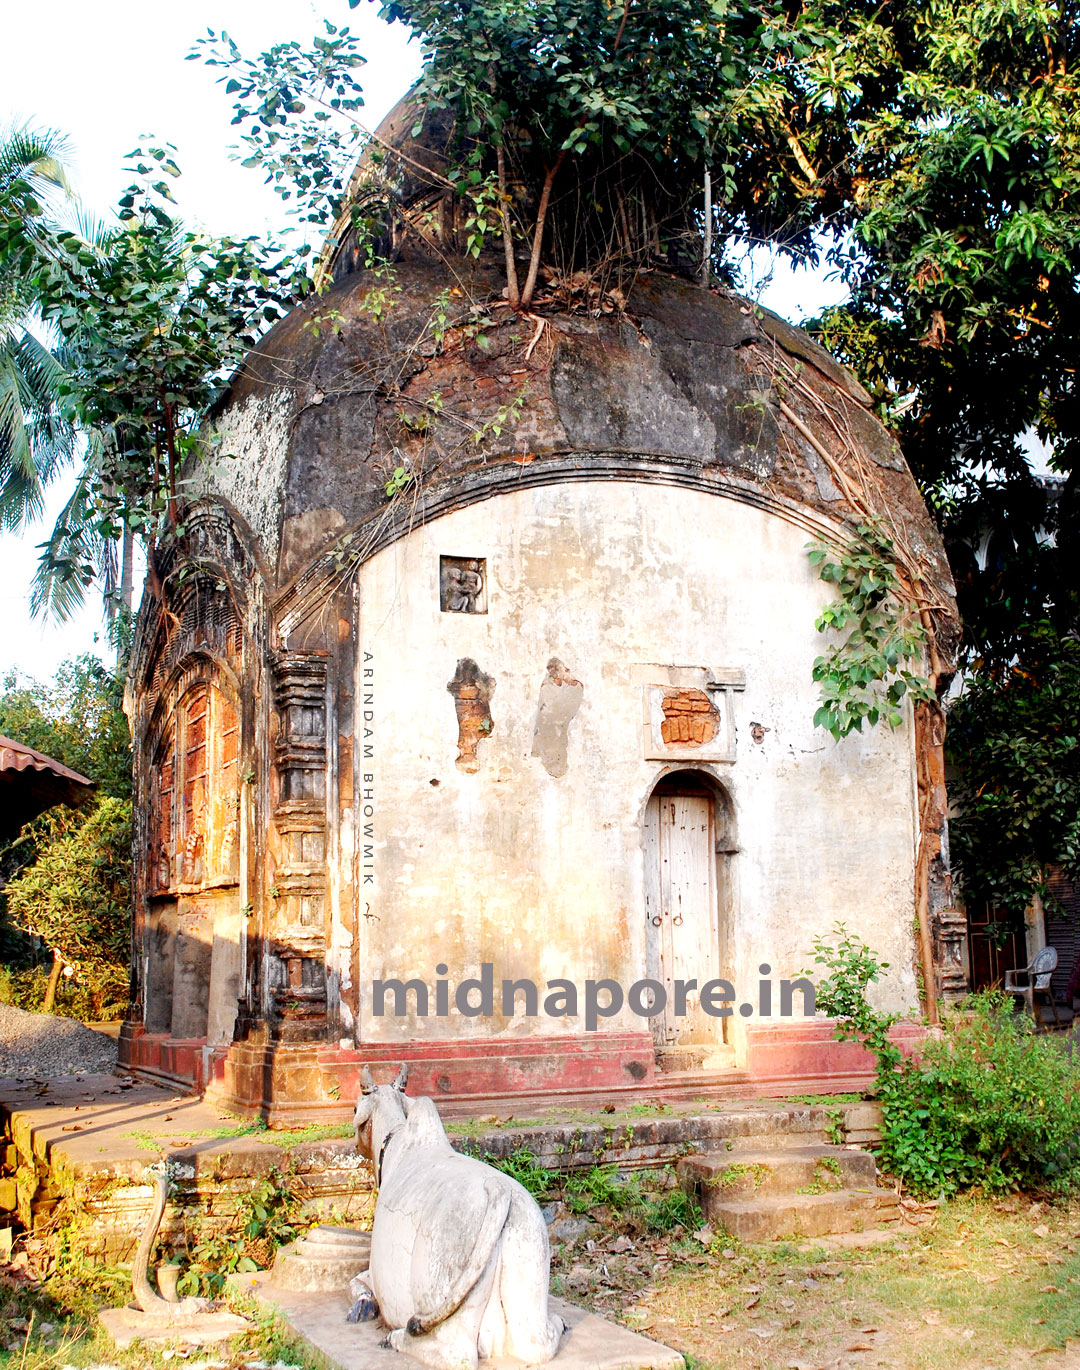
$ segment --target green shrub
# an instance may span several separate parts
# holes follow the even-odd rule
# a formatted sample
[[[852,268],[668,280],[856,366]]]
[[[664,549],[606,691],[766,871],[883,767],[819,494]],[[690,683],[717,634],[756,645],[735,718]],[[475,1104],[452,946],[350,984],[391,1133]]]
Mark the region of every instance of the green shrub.
[[[60,954],[72,974],[66,978],[85,991],[87,1016],[98,1019],[125,1000],[130,931],[131,801],[107,797],[100,797],[86,815],[64,807],[54,808],[41,818],[48,838],[39,847],[37,859],[6,886],[8,910],[12,923]]]
[[[949,1194],[976,1186],[994,1192],[1016,1189],[1062,1195],[1080,1186],[1080,1068],[1059,1039],[1035,1032],[1030,1019],[1015,1012],[1010,997],[1000,992],[972,996],[961,1012],[947,1013],[940,1037],[928,1037],[917,1057],[906,1057],[888,1038],[896,1016],[879,1013],[866,1002],[865,989],[884,968],[872,951],[837,925],[834,946],[819,938],[814,944],[815,960],[830,972],[818,986],[817,1007],[838,1018],[836,1033],[842,1039],[859,1039],[875,1054],[877,1091],[883,1114],[881,1165],[917,1194]]]

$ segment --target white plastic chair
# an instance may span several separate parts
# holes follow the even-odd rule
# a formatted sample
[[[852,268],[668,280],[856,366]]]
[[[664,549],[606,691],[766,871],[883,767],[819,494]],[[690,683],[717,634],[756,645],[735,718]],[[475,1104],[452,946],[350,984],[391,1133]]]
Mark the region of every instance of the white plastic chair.
[[[1047,946],[1038,952],[1030,964],[1025,968],[1005,971],[1004,991],[1022,997],[1029,1012],[1035,1017],[1034,999],[1036,994],[1041,993],[1047,997],[1053,1010],[1056,1026],[1061,1024],[1051,985],[1051,978],[1058,965],[1058,952],[1053,946]]]

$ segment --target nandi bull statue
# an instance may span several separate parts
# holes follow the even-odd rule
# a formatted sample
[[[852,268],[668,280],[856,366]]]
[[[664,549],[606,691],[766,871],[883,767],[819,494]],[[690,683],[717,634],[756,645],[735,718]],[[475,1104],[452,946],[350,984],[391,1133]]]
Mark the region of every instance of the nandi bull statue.
[[[365,1065],[354,1119],[358,1149],[374,1161],[378,1188],[371,1243],[370,1269],[354,1281],[354,1296],[369,1288],[390,1331],[384,1343],[437,1370],[475,1370],[478,1358],[507,1357],[535,1366],[555,1356],[565,1323],[548,1309],[550,1251],[545,1223],[535,1199],[514,1179],[452,1149],[432,1099],[405,1097],[406,1064],[391,1085],[377,1086]]]

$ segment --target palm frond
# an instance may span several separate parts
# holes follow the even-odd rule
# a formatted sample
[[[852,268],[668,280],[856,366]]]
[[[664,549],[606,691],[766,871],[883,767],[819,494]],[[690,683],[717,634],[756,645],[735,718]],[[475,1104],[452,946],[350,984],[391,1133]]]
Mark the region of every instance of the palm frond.
[[[32,616],[37,618],[50,617],[62,622],[68,620],[85,602],[87,592],[93,584],[104,554],[104,541],[96,531],[91,508],[91,467],[85,465],[73,492],[60,514],[48,539],[40,545],[42,553],[31,587],[30,607]]]
[[[26,329],[15,343],[0,339],[0,529],[13,530],[41,515],[46,484],[75,457],[77,432],[59,405],[59,388],[69,380],[67,371],[58,359]]]

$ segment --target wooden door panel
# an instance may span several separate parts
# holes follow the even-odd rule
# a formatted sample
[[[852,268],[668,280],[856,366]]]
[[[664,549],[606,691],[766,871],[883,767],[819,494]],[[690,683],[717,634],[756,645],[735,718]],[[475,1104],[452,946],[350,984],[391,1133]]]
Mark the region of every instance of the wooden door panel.
[[[718,962],[717,906],[714,871],[713,803],[706,795],[694,794],[660,796],[657,801],[656,852],[659,864],[658,908],[650,910],[654,936],[656,975],[668,992],[668,1006],[662,1020],[664,1039],[668,1042],[693,1043],[718,1040],[717,1022],[703,1013],[693,998],[686,1016],[674,1017],[675,981],[696,979],[698,985],[715,976]]]

